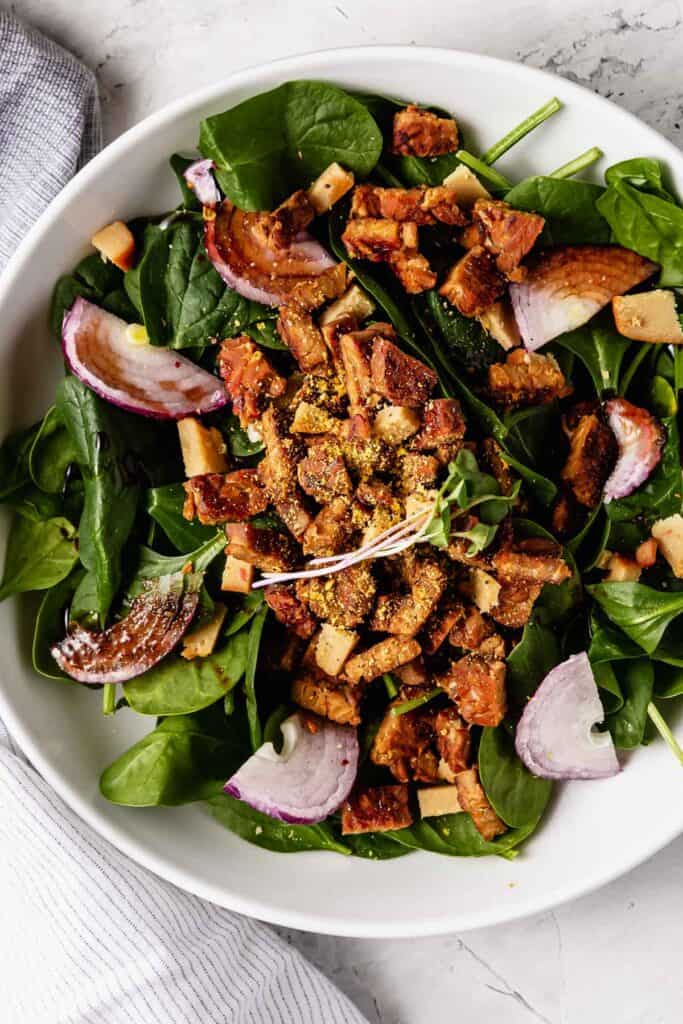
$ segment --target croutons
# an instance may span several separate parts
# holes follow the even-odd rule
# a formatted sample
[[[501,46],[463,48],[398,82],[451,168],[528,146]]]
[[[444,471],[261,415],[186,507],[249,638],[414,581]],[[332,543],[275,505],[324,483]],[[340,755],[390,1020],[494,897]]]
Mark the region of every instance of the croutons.
[[[683,330],[677,313],[676,300],[673,290],[657,289],[652,291],[631,295],[617,296],[612,299],[612,308],[616,327],[620,334],[630,339],[658,344],[683,344]]]
[[[420,645],[416,640],[393,636],[378,643],[350,659],[346,664],[345,674],[352,682],[370,681],[416,658],[421,652]]]
[[[443,185],[454,192],[459,205],[467,210],[473,207],[476,200],[481,199],[491,198],[490,194],[485,187],[472,171],[462,163],[453,172],[444,179]]]
[[[440,785],[418,789],[417,795],[420,814],[422,818],[432,817],[447,814],[455,814],[463,811],[458,795],[457,785]]]
[[[315,211],[319,215],[326,212],[354,186],[354,174],[346,170],[338,162],[333,162],[321,174],[308,189],[308,198]]]
[[[204,427],[199,420],[193,417],[187,417],[178,421],[178,432],[186,476],[191,477],[209,474],[227,472],[228,464],[226,456],[226,446],[219,429]]]
[[[352,284],[350,288],[339,298],[330,304],[323,312],[319,318],[321,328],[345,317],[350,317],[361,323],[373,314],[375,308],[375,304],[363,289],[356,284]]]
[[[217,641],[227,613],[227,609],[225,605],[218,603],[215,607],[214,613],[210,620],[184,635],[181,656],[188,661],[198,657],[206,657],[212,653]]]
[[[341,629],[333,626],[328,623],[323,623],[320,631],[315,650],[315,657],[317,665],[329,676],[337,676],[359,641],[359,636],[355,631]]]
[[[104,259],[110,261],[124,272],[129,270],[133,267],[135,260],[135,241],[131,232],[125,223],[121,221],[115,221],[95,233],[91,239],[91,243],[101,254]]]
[[[508,301],[500,299],[479,315],[479,320],[484,328],[501,346],[506,351],[521,345],[521,337],[511,305]]]
[[[637,582],[641,575],[642,569],[635,559],[629,556],[622,554],[617,553],[612,554],[607,564],[607,575],[604,582]]]
[[[290,430],[291,433],[312,434],[326,434],[339,426],[339,421],[332,416],[326,410],[302,400],[297,406]]]
[[[669,564],[676,578],[683,578],[683,517],[679,514],[675,514],[655,523],[651,531],[663,556]]]
[[[420,426],[420,418],[417,412],[411,408],[406,406],[388,405],[376,413],[373,425],[373,432],[388,443],[394,445],[398,445],[417,432]]]
[[[226,561],[221,580],[221,591],[245,594],[250,592],[254,574],[254,566],[233,556],[228,555]]]

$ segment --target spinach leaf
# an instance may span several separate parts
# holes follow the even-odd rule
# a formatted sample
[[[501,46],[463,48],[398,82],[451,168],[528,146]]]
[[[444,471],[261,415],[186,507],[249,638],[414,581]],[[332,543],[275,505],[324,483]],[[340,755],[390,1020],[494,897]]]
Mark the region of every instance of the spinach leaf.
[[[184,518],[182,511],[186,493],[181,483],[149,489],[147,493],[146,509],[151,518],[157,522],[176,549],[181,552],[192,552],[208,541],[214,540],[216,536],[215,528],[203,525],[196,520],[188,520]]]
[[[121,582],[121,557],[135,520],[140,490],[138,484],[128,471],[121,433],[106,404],[75,377],[68,377],[61,382],[57,396],[57,410],[66,428],[84,480],[85,502],[79,528],[80,558],[84,567],[95,574],[97,585],[97,604],[94,609],[104,621]]]
[[[675,666],[664,664],[659,664],[655,666],[655,682],[654,691],[657,698],[668,699],[677,697],[683,695],[683,666]]]
[[[237,207],[247,210],[270,210],[293,188],[304,186],[336,160],[360,177],[370,174],[382,151],[382,137],[378,126],[363,105],[343,90],[326,83],[310,81],[292,81],[244,101],[231,109],[203,120],[200,129],[199,148],[203,155],[215,160],[217,180],[223,191]]]
[[[169,257],[168,230],[154,224],[147,224],[143,235],[142,250],[135,267],[125,273],[124,284],[127,295],[141,317],[152,345],[162,345],[166,343],[169,327],[165,290],[165,278]]]
[[[230,414],[223,428],[232,455],[237,458],[249,457],[262,451],[265,446],[262,440],[251,441],[247,433],[240,425],[239,419],[235,414]]]
[[[683,286],[683,210],[672,202],[652,193],[638,190],[623,177],[611,183],[605,192],[597,201],[599,211],[609,224],[616,242],[659,264],[661,268],[659,282],[661,286]]]
[[[642,656],[642,649],[624,633],[619,629],[597,608],[593,608],[590,621],[591,641],[588,653],[592,665],[627,659],[638,658]]]
[[[624,181],[638,189],[648,193],[656,195],[663,199],[675,201],[673,197],[664,187],[661,163],[657,160],[645,157],[626,159],[610,167],[605,171],[605,180],[608,186]]]
[[[595,681],[600,691],[600,698],[607,715],[615,713],[623,707],[624,699],[619,682],[611,663],[605,661],[591,666]]]
[[[244,673],[247,661],[248,641],[247,633],[242,631],[220,640],[217,649],[209,656],[186,661],[179,655],[172,654],[142,675],[123,684],[123,692],[133,710],[141,714],[159,716],[172,716],[188,714],[204,709],[219,700],[238,683]]]
[[[386,831],[384,835],[412,849],[425,850],[450,856],[475,856],[498,855],[511,860],[517,855],[514,847],[524,840],[534,829],[528,828],[510,831],[494,841],[489,842],[483,839],[474,825],[469,814],[461,813],[419,820],[406,829]]]
[[[5,502],[30,482],[29,465],[29,457],[31,449],[41,428],[40,422],[10,435],[4,440],[0,449],[0,501]]]
[[[482,371],[492,363],[501,360],[504,356],[503,350],[491,335],[484,329],[476,318],[465,317],[434,289],[415,297],[413,301],[415,308],[419,308],[421,312],[420,320],[430,319],[433,331],[438,332],[443,344],[443,349],[448,359],[452,359],[468,372]]]
[[[128,588],[128,597],[133,596],[141,590],[142,581],[178,572],[182,572],[186,566],[191,564],[194,572],[204,572],[225,549],[225,536],[223,532],[214,530],[211,538],[193,550],[176,556],[162,555],[146,546],[139,549],[137,565],[134,578]]]
[[[201,211],[202,205],[196,195],[195,191],[189,187],[183,173],[196,161],[196,158],[188,158],[176,153],[170,157],[169,162],[172,170],[175,175],[182,194],[182,205],[185,210],[197,211]]]
[[[587,182],[539,176],[527,179],[517,184],[506,194],[505,199],[513,208],[540,213],[546,222],[538,244],[543,246],[593,244],[607,244],[611,236],[609,226],[598,210],[596,202],[605,191],[602,187]]]
[[[408,855],[412,852],[410,848],[388,837],[387,833],[376,832],[346,835],[342,837],[342,841],[347,845],[353,855],[371,860],[386,860]]]
[[[40,674],[48,678],[73,682],[61,670],[50,654],[50,647],[64,638],[65,632],[65,612],[71,601],[72,597],[84,575],[83,569],[77,568],[66,577],[47,591],[42,599],[35,621],[32,645],[32,660],[34,669]]]
[[[623,705],[615,713],[608,716],[607,723],[616,747],[620,749],[632,749],[642,743],[648,718],[648,706],[652,700],[654,677],[653,663],[647,657],[619,663],[613,669],[618,679],[623,697]]]
[[[561,658],[560,648],[555,630],[538,622],[533,615],[524,628],[521,638],[507,657],[507,678],[506,682],[508,693],[519,705],[523,705],[533,694],[548,672],[560,662]]]
[[[581,604],[583,593],[581,579],[573,557],[567,548],[563,548],[562,556],[572,570],[572,575],[558,585],[546,584],[534,606],[534,618],[543,625],[553,625],[566,622]],[[556,540],[550,533],[537,523],[527,519],[515,518],[513,522],[515,536],[529,538],[536,537],[551,541]]]
[[[332,827],[326,822],[315,825],[297,825],[280,821],[259,812],[242,802],[225,793],[208,800],[209,811],[219,823],[244,839],[262,848],[277,852],[286,853],[310,850],[326,850],[349,855],[349,848],[336,836]]]
[[[670,623],[683,612],[683,592],[662,592],[640,583],[616,582],[605,582],[590,586],[586,589],[598,603],[607,617],[648,654],[652,654],[656,649]]]
[[[262,730],[259,716],[256,689],[256,673],[262,634],[266,617],[268,612],[268,606],[264,603],[253,616],[249,630],[245,670],[244,688],[252,749],[256,751],[262,742]]]
[[[3,577],[0,583],[0,602],[13,594],[36,590],[47,590],[68,576],[78,558],[77,538],[75,528],[67,519],[60,517],[39,521],[30,520],[24,517],[15,518],[9,533]]]
[[[66,474],[70,465],[76,461],[76,451],[54,405],[47,412],[31,445],[28,455],[28,470],[32,481],[41,490],[50,494],[60,494],[64,488]]]
[[[606,392],[617,391],[621,366],[625,354],[632,344],[630,340],[623,337],[614,329],[611,314],[598,317],[585,326],[555,338],[555,345],[573,352],[582,362],[590,374],[599,399]]]
[[[509,826],[522,829],[535,827],[541,817],[551,795],[552,787],[550,780],[538,778],[529,771],[518,757],[514,745],[514,740],[503,723],[496,728],[484,727],[479,749],[478,762],[481,782],[489,800],[497,814]]]
[[[218,716],[181,715],[163,720],[158,726],[104,770],[100,779],[100,792],[112,803],[129,806],[171,806],[210,798],[221,793],[225,781],[239,766],[248,755],[244,737],[238,736],[235,729],[216,728],[211,719]]]
[[[254,616],[262,607],[264,599],[262,590],[250,591],[244,598],[240,609],[235,612],[226,622],[223,629],[223,635],[228,636],[232,635],[242,629]]]
[[[56,338],[60,338],[64,314],[73,304],[76,298],[81,297],[127,320],[134,320],[136,316],[135,306],[131,303],[124,290],[124,273],[112,263],[103,261],[97,253],[92,253],[83,259],[70,274],[60,277],[54,289],[51,301],[49,320],[51,332]]]

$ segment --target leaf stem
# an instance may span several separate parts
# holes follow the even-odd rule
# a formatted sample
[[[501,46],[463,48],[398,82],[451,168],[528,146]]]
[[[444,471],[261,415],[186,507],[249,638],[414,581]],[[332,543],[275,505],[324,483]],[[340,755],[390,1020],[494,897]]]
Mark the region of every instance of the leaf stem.
[[[654,703],[650,702],[647,709],[648,715],[651,720],[664,740],[668,745],[680,764],[683,766],[683,750],[678,743],[666,721]]]
[[[458,159],[494,187],[503,191],[508,191],[512,187],[512,183],[500,173],[489,166],[481,160],[464,150],[460,150],[455,154]]]
[[[266,604],[253,617],[249,632],[244,687],[247,714],[251,744],[254,751],[262,745],[262,729],[259,717],[257,699],[255,689],[255,682],[259,651],[264,624],[269,608]]]
[[[583,170],[597,161],[604,155],[602,150],[594,146],[584,152],[572,160],[562,165],[554,171],[550,173],[549,177],[557,179],[564,179],[569,178]]]
[[[647,343],[642,343],[639,350],[631,360],[624,374],[619,387],[619,393],[622,397],[626,396],[628,389],[637,370],[649,353],[649,347]]]
[[[116,708],[116,684],[109,683],[104,685],[102,693],[102,713],[107,716],[113,715]]]
[[[391,674],[387,673],[383,675],[383,681],[388,695],[391,700],[398,695],[398,689],[394,680]]]
[[[437,696],[444,693],[443,688],[436,687],[424,694],[411,700],[406,701],[393,707],[390,712],[394,716],[399,716],[409,712],[421,706],[435,698]]]
[[[560,110],[562,105],[557,97],[554,97],[530,115],[490,147],[482,157],[482,161],[489,166],[495,163],[500,157],[528,134],[556,112]]]

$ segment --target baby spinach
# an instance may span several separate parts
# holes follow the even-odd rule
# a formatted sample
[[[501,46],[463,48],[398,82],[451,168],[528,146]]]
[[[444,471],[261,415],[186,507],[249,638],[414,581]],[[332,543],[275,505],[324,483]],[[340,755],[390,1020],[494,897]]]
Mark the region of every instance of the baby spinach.
[[[243,599],[240,608],[227,619],[223,629],[223,635],[228,636],[232,635],[242,629],[254,616],[262,607],[264,600],[263,589],[250,591]]]
[[[219,641],[217,649],[208,656],[187,661],[177,654],[170,655],[144,674],[124,684],[123,692],[133,710],[141,714],[159,716],[171,716],[188,714],[204,709],[219,700],[240,681],[246,668],[248,648],[248,634],[244,630]]]
[[[414,298],[414,306],[421,308],[421,319],[430,319],[434,331],[439,333],[447,358],[451,358],[468,372],[485,370],[491,363],[502,360],[504,353],[500,346],[490,334],[484,329],[476,318],[465,317],[434,289]]]
[[[92,253],[79,262],[71,274],[65,275],[58,280],[52,295],[49,319],[51,332],[56,338],[60,338],[64,314],[73,304],[76,298],[81,297],[127,320],[135,320],[135,307],[131,302],[124,289],[124,273],[112,263],[101,259],[98,253]]]
[[[269,607],[264,603],[253,616],[249,630],[245,666],[244,688],[252,749],[256,751],[262,742],[262,729],[259,717],[256,689],[256,673],[263,630]]]
[[[121,582],[121,558],[136,516],[140,489],[136,479],[131,477],[120,431],[106,404],[75,377],[67,377],[60,384],[57,397],[57,410],[65,426],[84,480],[85,502],[79,528],[80,559],[84,567],[95,574],[97,585],[97,604],[95,609],[104,621]]]
[[[386,833],[379,832],[345,835],[341,839],[349,848],[353,855],[370,860],[386,860],[408,855],[413,852],[408,846],[404,845],[389,837]]]
[[[675,201],[673,197],[665,188],[661,163],[657,160],[645,157],[626,159],[610,167],[605,172],[605,180],[608,186],[624,181],[642,191],[658,196],[663,199]]]
[[[28,455],[28,470],[32,481],[42,491],[52,494],[57,494],[63,491],[67,471],[70,465],[76,461],[76,451],[54,405],[48,410],[32,443]]]
[[[533,615],[524,628],[521,638],[507,657],[507,675],[506,682],[508,694],[517,704],[522,705],[531,697],[548,672],[560,662],[561,654],[556,631],[548,626],[542,625]]]
[[[127,806],[171,806],[210,798],[221,793],[225,781],[248,755],[244,737],[238,736],[235,729],[227,730],[218,723],[218,716],[180,715],[162,720],[156,728],[113,762],[100,776],[100,791],[110,802]]]
[[[538,176],[524,180],[513,187],[505,196],[505,200],[514,208],[538,213],[545,218],[545,226],[538,242],[539,246],[593,244],[607,244],[610,240],[610,228],[595,204],[605,190],[600,186],[586,182]]]
[[[263,450],[265,446],[263,441],[259,439],[252,441],[245,430],[240,425],[239,419],[235,414],[230,414],[225,420],[222,426],[232,455],[237,458],[245,458],[259,453]]]
[[[3,576],[0,584],[0,601],[14,594],[37,590],[47,590],[68,576],[78,558],[76,530],[68,520],[60,516],[42,521],[34,521],[21,516],[14,520],[9,535]]]
[[[148,224],[144,230],[141,252],[134,268],[126,272],[124,282],[126,293],[142,319],[151,343],[155,345],[165,345],[169,328],[165,289],[165,278],[169,256],[169,229],[165,229],[155,224]]]
[[[593,675],[600,692],[600,698],[607,715],[615,713],[623,707],[624,699],[619,682],[611,663],[607,662],[602,662],[592,665]]]
[[[31,426],[11,434],[6,438],[0,447],[0,501],[5,502],[26,485],[30,483],[29,460],[31,449],[41,428],[41,421]]]
[[[654,678],[654,671],[652,662],[647,657],[618,663],[614,667],[614,672],[618,680],[624,704],[614,713],[609,715],[606,721],[616,747],[620,749],[633,749],[642,743],[648,718],[648,707],[652,699]]]
[[[293,81],[251,98],[224,112],[207,118],[201,122],[199,148],[203,155],[215,161],[217,181],[224,192],[239,208],[247,210],[270,210],[293,188],[304,186],[335,161],[362,177],[369,174],[379,158],[382,147],[382,135],[372,116],[358,100],[342,90],[328,83],[309,81]]]
[[[683,612],[683,592],[663,592],[641,583],[625,582],[605,582],[589,586],[587,590],[600,606],[607,617],[648,654],[652,654],[656,649],[670,623]]]
[[[485,727],[479,745],[478,762],[481,782],[491,804],[498,815],[508,825],[515,828],[534,828],[539,821],[551,795],[552,782],[532,775],[519,758],[515,750],[514,740],[505,725],[501,724],[495,728]]]
[[[200,211],[202,206],[194,190],[190,188],[184,176],[184,172],[196,161],[196,158],[188,158],[176,153],[170,157],[169,162],[172,170],[175,175],[182,194],[183,206],[184,210],[196,211]]]
[[[469,814],[461,813],[419,820],[408,828],[388,831],[384,835],[414,850],[424,850],[449,856],[475,856],[498,855],[512,860],[517,854],[514,847],[524,840],[534,829],[530,827],[510,831],[494,841],[486,841],[476,829]]]
[[[631,345],[631,341],[618,334],[614,328],[611,316],[604,315],[593,319],[589,324],[560,336],[555,340],[554,345],[564,348],[574,353],[582,362],[590,374],[597,394],[600,399],[606,392],[617,392],[621,365],[624,357]]]
[[[668,699],[683,696],[683,666],[674,666],[666,664],[659,664],[655,666],[655,683],[654,690],[655,696],[659,699]]]
[[[660,286],[683,286],[683,210],[671,201],[649,192],[636,189],[624,176],[611,182],[604,193],[597,201],[597,207],[611,228],[614,240],[619,244],[634,251],[660,265]]]
[[[591,613],[590,626],[591,640],[588,652],[590,660],[593,665],[627,659],[638,658],[642,657],[642,650],[639,645],[632,640],[612,623],[599,609],[594,607]]]
[[[35,621],[32,645],[32,660],[34,669],[40,674],[48,678],[60,680],[70,680],[59,668],[50,653],[50,647],[64,638],[65,630],[65,613],[79,584],[83,578],[85,572],[80,568],[75,568],[71,573],[45,593],[38,610]]]
[[[221,531],[214,528],[210,539],[191,551],[175,556],[164,555],[144,546],[139,549],[136,570],[134,578],[128,589],[129,595],[138,591],[142,581],[178,572],[182,572],[186,566],[191,564],[194,572],[204,572],[211,564],[225,549],[225,534]]]
[[[313,850],[326,850],[348,855],[351,851],[336,835],[332,827],[326,822],[315,825],[295,825],[275,819],[252,808],[247,804],[227,794],[223,793],[207,801],[210,812],[219,823],[242,838],[260,847],[276,852],[286,853]]]
[[[149,515],[157,522],[173,545],[180,552],[192,552],[206,542],[216,539],[216,531],[214,527],[202,525],[198,520],[188,520],[183,517],[182,510],[186,495],[182,484],[177,483],[150,489],[147,493],[146,508]]]

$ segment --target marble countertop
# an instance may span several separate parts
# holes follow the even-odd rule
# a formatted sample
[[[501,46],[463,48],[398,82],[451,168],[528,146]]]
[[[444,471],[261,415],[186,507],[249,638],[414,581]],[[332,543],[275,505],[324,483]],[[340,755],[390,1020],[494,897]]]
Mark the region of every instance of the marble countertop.
[[[171,100],[242,67],[307,50],[384,42],[450,46],[517,60],[571,78],[631,110],[681,146],[683,142],[683,78],[680,50],[683,33],[682,0],[624,0],[612,8],[591,0],[568,0],[561,6],[541,0],[489,0],[486,5],[457,0],[394,0],[393,4],[353,0],[205,0],[200,4],[175,0],[20,0],[9,7],[76,53],[99,73],[106,141]],[[516,923],[442,938],[388,941],[339,939],[281,930],[348,994],[374,1024],[419,1024],[455,1020],[460,1024],[529,1024],[534,1021],[556,1024],[672,1024],[682,1019],[683,991],[680,951],[683,946],[683,837],[637,870],[596,893],[551,912]],[[633,808],[634,828],[638,827],[638,808]]]

